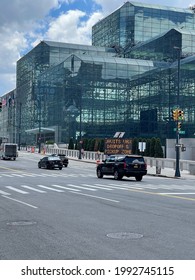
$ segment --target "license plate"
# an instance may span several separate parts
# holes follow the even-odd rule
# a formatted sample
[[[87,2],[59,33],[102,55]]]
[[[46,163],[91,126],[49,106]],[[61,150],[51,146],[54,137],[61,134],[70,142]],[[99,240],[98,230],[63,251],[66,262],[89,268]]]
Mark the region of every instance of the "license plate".
[[[58,165],[54,165],[54,167],[58,167]]]
[[[134,165],[134,168],[138,168],[138,165]]]

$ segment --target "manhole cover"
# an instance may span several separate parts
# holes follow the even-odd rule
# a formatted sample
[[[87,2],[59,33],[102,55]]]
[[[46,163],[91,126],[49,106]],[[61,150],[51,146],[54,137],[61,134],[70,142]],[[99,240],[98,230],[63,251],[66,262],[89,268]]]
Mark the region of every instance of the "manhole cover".
[[[111,238],[120,239],[138,239],[143,237],[143,235],[141,234],[136,233],[124,232],[121,232],[117,233],[111,233],[107,234],[107,237]]]
[[[36,224],[36,222],[30,221],[17,221],[13,222],[8,222],[7,225],[16,226],[23,226]]]

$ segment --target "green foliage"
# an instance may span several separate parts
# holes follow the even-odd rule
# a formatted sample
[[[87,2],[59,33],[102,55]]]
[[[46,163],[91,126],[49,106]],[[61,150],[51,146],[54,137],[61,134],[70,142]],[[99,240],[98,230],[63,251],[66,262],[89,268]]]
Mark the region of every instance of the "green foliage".
[[[74,149],[77,150],[78,150],[78,140],[76,138],[75,145]]]
[[[144,156],[153,157],[163,158],[163,150],[162,148],[160,139],[154,137],[150,139],[138,138],[133,138],[132,141],[132,154],[143,154]],[[84,140],[83,138],[83,143],[82,145],[85,151],[97,151],[104,152],[105,139],[95,138],[85,138]],[[144,152],[140,152],[138,148],[139,144],[139,142],[146,142],[146,148]],[[74,145],[73,140],[71,137],[69,144],[69,149],[74,149]],[[79,144],[76,140],[75,145],[75,150],[78,150],[79,148]]]
[[[154,156],[158,158],[163,158],[164,154],[163,156],[163,148],[162,150],[161,142],[159,138],[157,138],[155,144],[155,152]]]
[[[106,140],[102,139],[100,141],[99,151],[102,152],[104,152],[105,145],[105,141]]]
[[[48,145],[53,145],[54,143],[54,141],[52,140],[47,140],[46,143]]]
[[[132,143],[132,154],[138,154],[138,139],[137,138],[133,138]]]
[[[155,156],[155,146],[156,140],[154,136],[151,140],[150,147],[150,155],[148,156],[153,157]]]
[[[150,155],[150,151],[151,139],[147,139],[146,142],[146,148],[144,152],[144,155],[149,157]]]
[[[70,138],[68,148],[69,149],[73,150],[74,148],[74,143],[73,138]]]

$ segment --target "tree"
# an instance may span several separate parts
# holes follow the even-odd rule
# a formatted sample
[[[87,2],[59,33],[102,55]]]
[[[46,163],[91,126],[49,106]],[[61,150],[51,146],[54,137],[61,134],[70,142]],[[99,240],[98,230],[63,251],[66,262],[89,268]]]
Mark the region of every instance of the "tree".
[[[158,158],[163,158],[164,156],[162,147],[161,142],[159,138],[157,138],[155,144],[155,152],[154,156]]]
[[[132,143],[132,154],[138,154],[138,139],[137,138],[133,138]]]
[[[151,140],[150,147],[150,155],[148,156],[153,157],[155,156],[155,149],[156,139],[154,136]]]
[[[68,149],[72,149],[73,151],[74,147],[74,143],[73,138],[70,138],[69,142]]]
[[[150,156],[150,151],[151,139],[147,139],[146,142],[146,148],[144,154],[146,156]]]

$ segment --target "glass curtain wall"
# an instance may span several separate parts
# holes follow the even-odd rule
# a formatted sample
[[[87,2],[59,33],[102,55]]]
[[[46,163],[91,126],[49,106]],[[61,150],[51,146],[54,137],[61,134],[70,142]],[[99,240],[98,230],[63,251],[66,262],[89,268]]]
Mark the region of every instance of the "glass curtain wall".
[[[174,8],[166,6],[154,5],[142,3],[131,2],[127,2],[114,12],[94,25],[92,28],[92,44],[98,46],[115,46],[124,49],[129,46],[133,46],[150,39],[173,28],[182,28],[190,30],[195,30],[195,17],[194,12],[190,9],[184,9]]]

